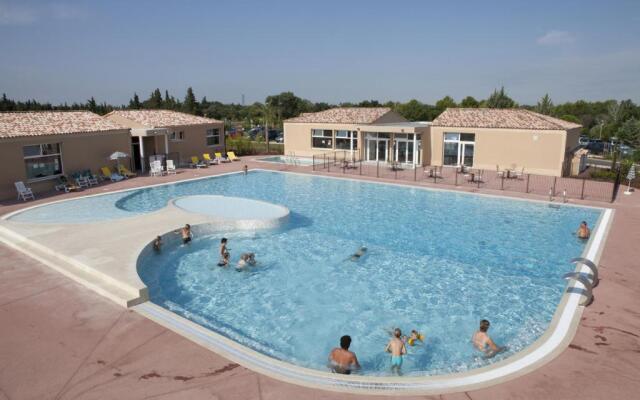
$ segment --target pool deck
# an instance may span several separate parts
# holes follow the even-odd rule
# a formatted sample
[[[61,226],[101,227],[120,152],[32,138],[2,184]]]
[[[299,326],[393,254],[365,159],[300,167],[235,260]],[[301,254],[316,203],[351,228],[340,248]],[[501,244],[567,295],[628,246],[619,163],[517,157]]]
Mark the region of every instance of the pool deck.
[[[300,398],[329,399],[347,399],[364,397],[316,390],[281,382],[246,369],[160,326],[138,314],[116,304],[15,250],[0,245],[0,399],[96,398],[157,399],[205,399],[216,398],[263,399]],[[415,398],[466,399],[492,399],[499,398],[626,399],[635,397],[640,389],[640,274],[637,246],[640,242],[640,192],[629,196],[619,195],[615,203],[579,202],[575,204],[615,208],[616,214],[600,262],[600,284],[595,290],[595,302],[584,311],[575,339],[562,354],[542,367],[517,379],[480,390],[436,396],[421,396]],[[121,182],[106,184],[78,193],[62,194],[26,203],[11,202],[1,206],[0,213],[4,214],[37,203],[240,170],[244,164],[256,168],[312,173],[310,167],[295,167],[245,160],[239,162],[197,170],[184,170],[174,177],[141,177]],[[546,200],[542,197],[519,194],[512,197]],[[479,190],[480,193],[502,195],[500,191]],[[437,188],[454,189],[444,185],[433,185]]]

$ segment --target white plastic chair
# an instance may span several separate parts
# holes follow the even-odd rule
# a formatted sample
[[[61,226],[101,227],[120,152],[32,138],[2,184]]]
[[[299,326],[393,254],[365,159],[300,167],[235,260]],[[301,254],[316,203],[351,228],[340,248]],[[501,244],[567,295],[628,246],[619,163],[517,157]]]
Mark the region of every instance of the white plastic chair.
[[[166,173],[167,175],[172,174],[176,174],[176,168],[174,163],[173,160],[167,160],[166,163]]]
[[[150,171],[150,176],[161,176],[163,175],[163,171],[161,161],[152,161],[150,165],[151,170]]]
[[[19,181],[14,183],[18,193],[18,199],[23,199],[21,200],[25,201],[29,199],[35,200],[35,197],[31,189],[25,186],[25,184],[21,181]]]

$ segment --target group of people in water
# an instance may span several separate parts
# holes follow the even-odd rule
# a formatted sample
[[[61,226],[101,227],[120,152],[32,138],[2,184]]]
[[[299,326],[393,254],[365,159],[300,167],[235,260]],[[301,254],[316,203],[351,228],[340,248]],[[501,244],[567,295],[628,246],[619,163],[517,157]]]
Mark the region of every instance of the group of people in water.
[[[228,239],[223,237],[220,242],[219,251],[220,258],[217,264],[220,267],[227,267],[230,263],[230,249],[227,247]],[[250,266],[256,266],[257,262],[255,257],[255,253],[251,252],[246,252],[241,254],[236,266],[237,271]],[[190,224],[185,224],[185,226],[174,233],[180,233],[183,246],[186,245],[192,241],[193,236]],[[163,245],[161,236],[157,236],[154,240],[152,244],[153,249],[157,252],[160,252]]]
[[[425,336],[421,333],[414,329],[409,336],[403,335],[400,328],[396,328],[388,332],[391,337],[384,350],[385,352],[390,353],[391,359],[391,372],[401,376],[401,369],[403,361],[407,354],[407,345],[414,346],[425,342]],[[361,368],[355,353],[349,350],[352,340],[349,335],[345,335],[340,338],[340,347],[333,348],[329,355],[329,367],[334,373],[345,374],[349,374]],[[484,358],[490,358],[506,350],[506,347],[496,345],[487,332],[490,326],[490,322],[484,318],[480,323],[479,329],[472,335],[471,342],[475,349],[481,353]]]

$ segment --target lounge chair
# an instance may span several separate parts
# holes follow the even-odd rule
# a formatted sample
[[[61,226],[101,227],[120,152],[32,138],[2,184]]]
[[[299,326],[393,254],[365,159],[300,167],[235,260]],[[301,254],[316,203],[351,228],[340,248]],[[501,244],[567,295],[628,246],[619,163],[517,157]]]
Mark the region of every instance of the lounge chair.
[[[106,166],[101,168],[101,172],[103,176],[105,179],[109,179],[113,182],[117,182],[122,180],[125,178],[121,175],[116,173],[112,173],[109,167]]]
[[[25,184],[21,181],[19,181],[14,183],[15,186],[18,193],[18,199],[22,199],[24,201],[31,199],[35,200],[35,197],[31,189],[25,186]]]
[[[197,156],[192,156],[190,166],[193,168],[205,168],[209,166],[203,162],[200,161]]]
[[[77,191],[81,190],[81,187],[77,185],[70,183],[67,177],[63,175],[62,175],[58,177],[58,182],[55,186],[55,190],[58,191],[64,191],[67,193],[71,191]]]
[[[227,151],[227,157],[232,161],[240,161],[240,158],[236,156],[234,152],[233,151],[229,151],[228,153]]]
[[[167,175],[172,174],[176,175],[176,168],[174,163],[173,160],[167,160],[166,163],[166,173]]]
[[[118,168],[118,172],[123,176],[126,178],[135,177],[137,176],[137,174],[130,171],[127,167],[123,165],[119,165]]]
[[[218,160],[214,159],[211,158],[209,153],[203,153],[203,162],[209,165],[213,165],[218,164]]]
[[[85,176],[80,175],[79,173],[75,173],[71,175],[73,176],[77,186],[81,188],[89,188],[90,184],[88,180]]]
[[[227,158],[223,157],[221,152],[216,152],[215,155],[218,162],[225,163],[231,162],[232,161]]]
[[[150,176],[162,176],[164,173],[161,161],[157,160],[156,161],[152,161],[150,164]]]

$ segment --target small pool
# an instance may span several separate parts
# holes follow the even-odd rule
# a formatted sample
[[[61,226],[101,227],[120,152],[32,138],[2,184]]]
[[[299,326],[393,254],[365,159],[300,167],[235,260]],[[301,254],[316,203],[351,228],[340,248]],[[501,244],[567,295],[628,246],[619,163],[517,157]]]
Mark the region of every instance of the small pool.
[[[268,157],[257,159],[257,161],[284,164],[304,166],[313,166],[313,159],[309,158],[298,157],[288,156],[271,156]]]

